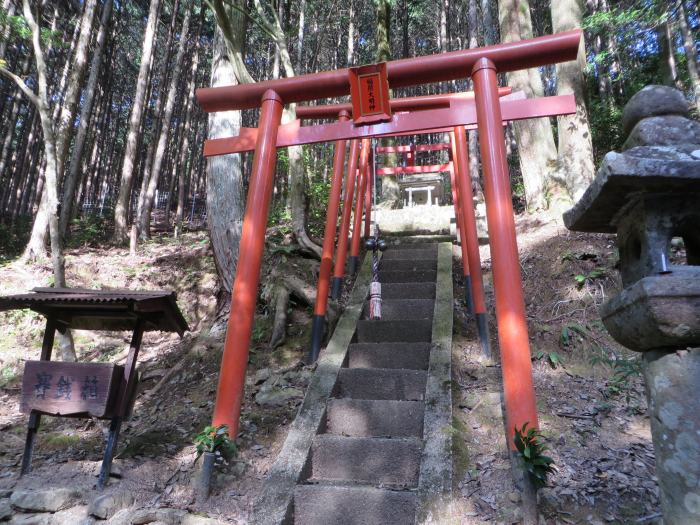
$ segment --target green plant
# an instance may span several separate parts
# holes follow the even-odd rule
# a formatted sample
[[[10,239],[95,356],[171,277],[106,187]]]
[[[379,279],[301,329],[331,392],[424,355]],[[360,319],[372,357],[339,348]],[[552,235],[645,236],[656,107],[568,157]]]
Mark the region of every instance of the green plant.
[[[606,388],[605,395],[607,398],[624,394],[626,402],[629,403],[632,396],[632,391],[630,381],[633,378],[641,375],[642,371],[640,358],[635,356],[627,358],[618,355],[611,351],[607,352],[601,348],[598,348],[598,352],[591,359],[591,364],[594,365],[600,364],[611,369],[613,374],[609,380]]]
[[[557,471],[554,465],[554,460],[550,457],[543,454],[548,448],[543,444],[544,438],[540,431],[533,427],[527,429],[529,422],[525,422],[521,429],[515,428],[514,443],[526,469],[538,489],[547,485],[547,476]]]
[[[578,274],[574,276],[574,280],[575,280],[579,289],[583,287],[586,282],[592,282],[603,277],[605,277],[607,272],[605,268],[600,267],[596,267],[591,271],[586,274]]]
[[[553,370],[559,366],[563,366],[563,362],[560,355],[555,351],[548,351],[540,350],[535,353],[534,358],[536,360],[545,360]]]
[[[205,452],[216,453],[218,452],[227,459],[236,455],[237,449],[235,443],[229,436],[227,425],[223,424],[215,427],[210,425],[205,427],[200,433],[195,436],[194,443],[196,445],[197,459]]]

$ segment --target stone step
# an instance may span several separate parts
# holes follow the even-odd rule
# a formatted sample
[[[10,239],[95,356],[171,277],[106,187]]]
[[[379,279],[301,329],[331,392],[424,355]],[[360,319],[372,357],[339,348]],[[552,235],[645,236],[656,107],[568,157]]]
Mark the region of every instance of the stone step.
[[[435,283],[421,282],[423,283],[386,283],[382,284],[382,296],[383,300],[396,299],[435,299]]]
[[[428,319],[420,320],[359,320],[357,326],[357,342],[361,343],[398,342],[430,342],[432,335],[432,320]]]
[[[386,321],[393,320],[430,319],[433,317],[435,302],[431,299],[406,299],[402,300],[390,299],[383,299],[381,306],[381,319]],[[363,319],[369,319],[369,300],[364,307],[362,315]]]
[[[409,437],[422,438],[423,430],[424,404],[420,401],[375,400],[345,399],[330,399],[327,406],[326,419],[326,433],[330,434],[357,437]]]
[[[435,282],[436,278],[436,270],[403,271],[388,271],[384,270],[379,272],[379,279],[381,283],[406,283],[429,282]]]
[[[432,250],[437,252],[438,247],[438,243],[430,242],[403,242],[405,243],[393,244],[389,244],[387,251],[402,250]]]
[[[363,486],[300,485],[296,487],[294,495],[294,525],[404,525],[414,523],[417,506],[416,492],[387,490]]]
[[[436,260],[437,258],[437,250],[431,250],[410,249],[402,250],[393,250],[389,249],[383,253],[382,260],[406,259],[417,260],[421,259]]]
[[[311,474],[309,481],[314,482],[324,481],[379,485],[406,488],[412,488],[417,486],[422,447],[422,441],[415,438],[389,439],[383,438],[346,437],[325,434],[316,436],[312,445]]]
[[[368,368],[341,368],[339,374],[335,389],[335,397],[358,399],[422,401],[425,395],[427,372],[423,370]]]
[[[437,259],[419,259],[415,260],[411,259],[390,259],[382,262],[380,268],[380,276],[382,272],[405,271],[413,271],[436,270],[437,266]]]
[[[389,368],[423,370],[428,369],[431,344],[426,342],[420,343],[357,343],[349,345],[348,356],[348,368]]]

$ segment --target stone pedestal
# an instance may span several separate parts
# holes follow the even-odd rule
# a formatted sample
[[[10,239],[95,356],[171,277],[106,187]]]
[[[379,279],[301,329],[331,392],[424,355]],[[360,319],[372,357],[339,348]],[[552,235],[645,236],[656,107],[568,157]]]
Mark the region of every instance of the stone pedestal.
[[[656,350],[643,353],[643,369],[649,405],[649,412],[656,459],[656,470],[662,496],[661,500],[665,523],[669,525],[700,523],[700,396],[697,391],[700,384],[700,347],[672,352]]]
[[[630,133],[623,153],[611,152],[606,155],[595,179],[576,205],[563,215],[566,226],[575,231],[617,233],[623,291],[601,306],[600,313],[605,327],[619,344],[643,353],[643,367],[665,525],[682,525],[700,522],[700,326],[700,124],[687,118],[687,107],[681,94],[669,87],[653,86],[638,92],[626,107],[623,118],[625,129]],[[686,257],[671,258],[671,246],[678,238]],[[684,139],[690,144],[677,144]]]

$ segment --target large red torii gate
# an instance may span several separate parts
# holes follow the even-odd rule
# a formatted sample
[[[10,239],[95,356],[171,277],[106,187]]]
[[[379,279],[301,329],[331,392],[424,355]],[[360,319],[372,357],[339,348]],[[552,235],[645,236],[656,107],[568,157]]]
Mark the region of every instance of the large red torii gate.
[[[484,180],[504,389],[508,442],[512,450],[514,429],[528,422],[536,428],[537,417],[520,270],[503,131],[503,121],[551,115],[551,99],[557,99],[562,108],[571,104],[571,97],[549,97],[523,105],[499,101],[497,72],[506,72],[576,59],[582,31],[576,30],[522,41],[385,63],[388,81],[392,88],[472,77],[476,104],[471,107],[463,102],[450,102],[450,108],[432,110],[431,118],[424,118],[427,112],[421,112],[422,123],[416,121],[416,113],[396,114],[390,122],[360,126],[348,121],[303,129],[298,121],[280,126],[283,104],[347,95],[350,91],[349,70],[345,69],[242,85],[199,89],[196,94],[201,107],[208,112],[261,107],[258,129],[242,129],[239,137],[207,141],[204,154],[212,155],[254,150],[239,256],[213,419],[214,425],[227,424],[233,439],[237,433],[263,250],[266,224],[271,200],[277,147],[326,141],[398,134],[422,130],[454,129],[460,136],[455,139],[456,147],[466,148],[464,125],[476,124],[479,132]]]

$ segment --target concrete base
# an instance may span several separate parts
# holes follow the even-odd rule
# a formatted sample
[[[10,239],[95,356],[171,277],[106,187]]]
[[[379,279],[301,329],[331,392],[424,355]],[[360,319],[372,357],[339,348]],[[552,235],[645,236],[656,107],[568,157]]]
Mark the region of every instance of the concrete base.
[[[643,356],[643,369],[646,385],[650,419],[656,459],[656,473],[659,483],[664,522],[670,525],[700,523],[700,397],[697,392],[700,381],[700,347],[673,352],[653,351],[645,352]]]

